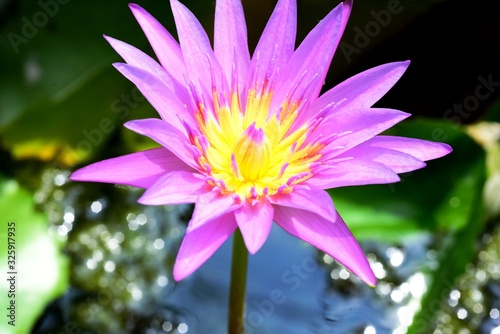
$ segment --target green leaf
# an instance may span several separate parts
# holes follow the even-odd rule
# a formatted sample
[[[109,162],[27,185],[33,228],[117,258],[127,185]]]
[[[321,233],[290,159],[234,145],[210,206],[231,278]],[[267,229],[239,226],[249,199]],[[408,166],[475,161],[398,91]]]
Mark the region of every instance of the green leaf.
[[[0,332],[5,334],[14,333],[28,333],[49,302],[61,294],[67,289],[69,280],[68,261],[62,254],[57,241],[48,233],[46,216],[34,210],[33,194],[20,187],[16,181],[0,178],[0,210],[1,214],[0,247],[0,296],[0,308],[2,312],[2,321],[0,321]],[[5,316],[11,312],[6,310],[11,304],[13,300],[15,303],[15,326],[10,325],[8,321],[14,320]],[[11,284],[6,280],[12,276],[14,277],[15,289],[11,289]],[[7,263],[14,258],[7,256],[15,256],[15,263]],[[15,294],[15,298],[9,295],[13,290]],[[8,253],[9,249],[15,253]],[[17,274],[9,274],[13,271]],[[11,269],[9,265],[15,266]]]
[[[3,143],[18,159],[33,158],[45,161],[57,160],[65,165],[74,165],[90,158],[102,151],[117,127],[126,118],[158,117],[140,94],[134,92],[133,86],[113,68],[112,63],[122,60],[101,36],[106,34],[131,44],[154,56],[144,35],[125,2],[118,0],[92,3],[79,1],[24,1],[11,8],[23,9],[17,12],[4,13],[7,20],[3,22],[0,31],[0,72],[2,76],[0,83],[0,134]],[[168,3],[159,1],[145,4],[146,9],[171,31],[175,31]],[[206,16],[213,16],[213,3],[197,1],[196,8]]]
[[[483,163],[478,162],[475,167],[476,171],[483,181],[478,183],[472,194],[472,201],[471,205],[472,209],[467,216],[467,223],[463,228],[452,235],[451,241],[447,246],[440,248],[440,260],[436,270],[430,276],[431,282],[427,289],[426,293],[421,301],[420,310],[414,318],[411,325],[408,330],[408,334],[430,333],[434,330],[436,313],[440,308],[444,306],[448,299],[449,293],[456,279],[465,272],[466,267],[473,259],[476,253],[475,245],[485,225],[486,219],[486,213],[482,197],[482,191],[485,178],[485,169]]]

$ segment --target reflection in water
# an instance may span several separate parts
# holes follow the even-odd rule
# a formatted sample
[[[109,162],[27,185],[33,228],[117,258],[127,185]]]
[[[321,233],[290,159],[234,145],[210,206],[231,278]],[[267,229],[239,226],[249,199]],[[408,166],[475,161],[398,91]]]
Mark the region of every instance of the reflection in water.
[[[372,268],[378,280],[378,285],[374,288],[368,287],[353,275],[342,275],[346,270],[339,264],[321,258],[330,273],[323,298],[323,321],[319,323],[316,333],[405,333],[415,313],[418,309],[420,300],[426,289],[426,283],[424,275],[420,272],[414,272],[414,268],[418,267],[421,262],[433,267],[433,265],[426,256],[431,237],[420,237],[405,242],[397,247],[371,242],[363,245]]]
[[[230,241],[193,275],[180,283],[174,283],[171,274],[174,259],[192,209],[188,206],[164,207],[145,207],[136,203],[140,190],[96,184],[72,183],[67,180],[69,171],[51,167],[43,172],[41,185],[35,195],[36,204],[49,216],[51,233],[65,243],[64,250],[71,260],[71,290],[48,307],[35,332],[43,334],[63,332],[69,323],[89,334],[98,333],[223,333],[225,329],[230,256]],[[438,266],[438,254],[433,248],[433,237],[428,235],[402,241],[398,246],[367,241],[362,245],[379,282],[375,288],[368,287],[329,256],[315,250],[278,229],[273,229],[270,238],[259,253],[250,257],[247,320],[248,333],[285,333],[290,334],[319,333],[403,334],[410,325],[428,285],[429,273]],[[468,266],[467,271],[439,304],[435,334],[456,333],[500,333],[500,227],[483,236],[476,261]]]
[[[439,310],[437,328],[434,334],[442,334],[451,333],[456,330],[460,330],[460,333],[500,333],[500,316],[499,312],[500,306],[500,227],[496,226],[490,233],[483,235],[480,246],[478,245],[479,252],[475,262],[468,264],[465,274],[460,277],[455,289],[451,292],[448,302],[443,309]]]

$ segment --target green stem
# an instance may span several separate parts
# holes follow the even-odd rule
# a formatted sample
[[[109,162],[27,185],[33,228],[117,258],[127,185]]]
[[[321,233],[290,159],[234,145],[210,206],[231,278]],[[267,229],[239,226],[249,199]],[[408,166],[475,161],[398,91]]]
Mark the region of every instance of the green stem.
[[[246,283],[247,271],[248,253],[241,233],[238,228],[233,235],[232,265],[231,266],[231,276],[229,304],[228,334],[244,334],[245,303],[246,297]]]

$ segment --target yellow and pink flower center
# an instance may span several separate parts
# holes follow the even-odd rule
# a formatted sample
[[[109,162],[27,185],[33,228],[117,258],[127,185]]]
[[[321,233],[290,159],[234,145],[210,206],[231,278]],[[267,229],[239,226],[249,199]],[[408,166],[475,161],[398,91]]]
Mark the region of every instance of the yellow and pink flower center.
[[[231,103],[221,106],[216,94],[214,94],[214,112],[207,112],[201,103],[195,115],[200,131],[200,135],[190,135],[191,143],[198,148],[200,154],[197,160],[200,167],[205,170],[210,184],[227,194],[235,194],[241,199],[256,199],[262,196],[293,192],[294,186],[312,177],[312,164],[321,157],[320,152],[324,145],[318,143],[306,143],[310,129],[309,125],[303,125],[294,131],[290,130],[297,115],[300,103],[282,103],[279,113],[271,113],[270,108],[272,93],[260,95],[254,90],[249,90],[245,110],[241,106],[239,97],[233,93]]]

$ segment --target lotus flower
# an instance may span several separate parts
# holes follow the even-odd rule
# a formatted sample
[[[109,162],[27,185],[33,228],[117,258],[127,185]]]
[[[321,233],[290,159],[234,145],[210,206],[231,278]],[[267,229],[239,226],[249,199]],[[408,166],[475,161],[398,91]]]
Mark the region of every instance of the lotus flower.
[[[72,180],[123,184],[147,189],[138,202],[147,205],[165,205],[195,203],[194,213],[189,223],[174,266],[174,278],[180,281],[198,268],[239,228],[249,253],[256,253],[265,242],[274,222],[290,234],[311,244],[335,258],[369,285],[376,285],[376,279],[362,250],[335,208],[331,198],[324,189],[347,186],[392,183],[400,180],[397,174],[425,167],[424,161],[440,157],[452,151],[447,144],[379,134],[410,115],[398,110],[372,107],[398,80],[409,65],[408,61],[385,64],[368,70],[348,79],[320,96],[325,77],[351,11],[352,0],[339,4],[312,30],[296,50],[296,0],[279,0],[251,57],[249,52],[243,8],[240,0],[217,0],[215,12],[215,32],[213,49],[201,24],[189,10],[177,0],[170,0],[180,43],[154,18],[138,5],[131,3],[130,7],[152,47],[160,63],[129,44],[104,36],[126,62],[113,64],[124,76],[134,83],[160,115],[161,119],[144,119],[127,122],[126,127],[157,142],[161,147],[98,162],[76,171],[71,176]]]

